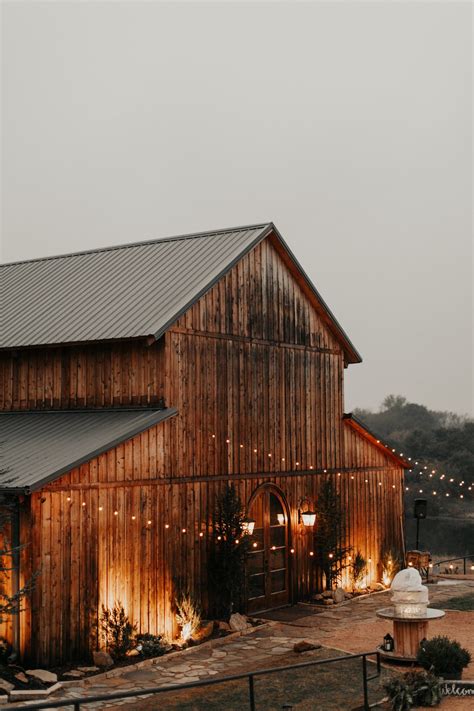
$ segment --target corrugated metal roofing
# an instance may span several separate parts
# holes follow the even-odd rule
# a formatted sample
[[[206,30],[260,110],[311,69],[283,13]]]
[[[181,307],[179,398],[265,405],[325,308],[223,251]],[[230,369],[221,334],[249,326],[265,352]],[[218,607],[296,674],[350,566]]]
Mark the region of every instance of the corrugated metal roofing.
[[[271,223],[253,226],[138,243],[67,255],[1,265],[2,312],[0,326],[0,348],[10,348],[101,340],[154,336],[158,337],[195,301],[250,249],[272,230]]]
[[[159,410],[121,410],[49,412],[0,413],[0,491],[28,491],[36,489],[57,478],[66,472],[154,425],[176,414],[175,407]]]

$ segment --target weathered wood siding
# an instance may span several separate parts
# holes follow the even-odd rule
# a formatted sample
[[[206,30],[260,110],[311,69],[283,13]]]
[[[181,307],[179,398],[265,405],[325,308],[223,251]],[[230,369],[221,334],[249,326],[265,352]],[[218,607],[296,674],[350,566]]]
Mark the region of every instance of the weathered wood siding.
[[[140,342],[129,342],[110,344],[95,344],[79,346],[26,349],[15,352],[0,352],[0,410],[71,409],[154,405],[163,395],[164,371],[163,367],[164,345],[162,341],[148,346]]]

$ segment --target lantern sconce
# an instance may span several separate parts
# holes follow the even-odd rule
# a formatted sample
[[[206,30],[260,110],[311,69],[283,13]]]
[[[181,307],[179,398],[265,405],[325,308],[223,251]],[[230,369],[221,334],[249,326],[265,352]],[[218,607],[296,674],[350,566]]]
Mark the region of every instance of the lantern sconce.
[[[242,520],[242,531],[244,534],[252,536],[253,534],[254,529],[256,521],[253,519],[246,517]]]
[[[313,527],[315,523],[316,517],[316,511],[312,510],[311,505],[308,499],[304,499],[299,503],[298,514],[298,523],[302,523],[306,527]],[[306,505],[306,510],[302,510],[302,507]]]

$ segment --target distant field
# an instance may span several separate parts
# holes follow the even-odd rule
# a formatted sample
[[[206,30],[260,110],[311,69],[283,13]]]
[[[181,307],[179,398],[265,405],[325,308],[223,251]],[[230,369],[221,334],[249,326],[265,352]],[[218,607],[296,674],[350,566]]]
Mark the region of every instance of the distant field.
[[[453,518],[443,517],[431,518],[426,519],[420,522],[420,549],[429,551],[438,558],[448,558],[470,554],[474,555],[474,518]],[[408,550],[415,548],[416,538],[416,523],[414,519],[407,517],[405,521],[406,545]]]

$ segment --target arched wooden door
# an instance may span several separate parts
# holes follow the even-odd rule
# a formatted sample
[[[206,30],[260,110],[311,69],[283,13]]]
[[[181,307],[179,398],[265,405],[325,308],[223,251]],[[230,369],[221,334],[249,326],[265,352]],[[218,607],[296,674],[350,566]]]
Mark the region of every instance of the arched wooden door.
[[[255,525],[247,561],[247,606],[248,612],[262,611],[287,604],[289,600],[289,581],[288,558],[289,531],[287,509],[282,497],[275,489],[269,487],[261,489],[251,502],[249,510],[249,517],[255,519]]]

